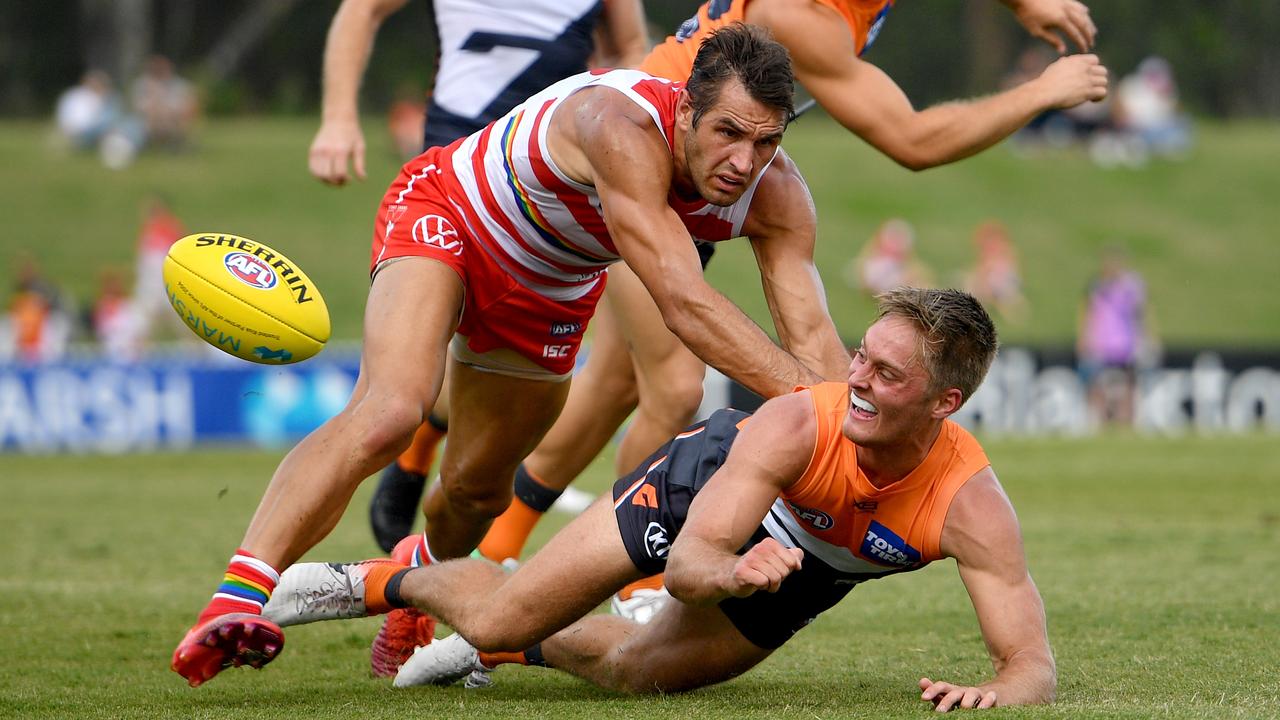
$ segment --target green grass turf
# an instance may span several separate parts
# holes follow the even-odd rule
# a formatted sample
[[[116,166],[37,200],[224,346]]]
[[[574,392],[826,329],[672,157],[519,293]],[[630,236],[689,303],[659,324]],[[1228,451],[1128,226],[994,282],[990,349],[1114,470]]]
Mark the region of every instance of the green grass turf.
[[[978,682],[991,672],[971,609],[951,562],[862,586],[754,671],[724,685],[683,695],[636,699],[610,694],[553,671],[504,667],[489,691],[432,688],[397,691],[367,675],[367,646],[378,625],[373,619],[290,629],[284,654],[264,671],[232,670],[194,691],[167,669],[171,650],[215,585],[280,454],[275,452],[205,451],[183,454],[113,457],[0,457],[4,498],[0,511],[0,718],[374,718],[439,717],[920,718],[928,711],[913,688],[919,676]],[[1280,717],[1276,648],[1280,643],[1280,492],[1280,454],[1268,436],[1167,439],[1123,436],[1091,440],[994,440],[987,448],[1022,520],[1032,571],[1045,598],[1060,675],[1059,701],[1054,707],[998,710],[995,717],[1237,718]],[[336,531],[307,557],[328,560],[356,559],[374,553],[363,514],[372,483],[366,483]],[[609,485],[607,456],[584,477],[583,487],[598,492]],[[539,543],[562,518],[538,529]]]
[[[821,115],[802,117],[784,141],[811,184],[819,214],[818,256],[837,324],[848,338],[856,338],[871,316],[871,303],[843,284],[841,270],[882,220],[898,214],[916,224],[919,250],[942,283],[952,284],[974,258],[970,232],[983,218],[1002,218],[1020,249],[1032,315],[1026,325],[1001,327],[1007,342],[1067,344],[1073,337],[1077,304],[1103,245],[1123,242],[1148,280],[1160,331],[1170,343],[1280,344],[1280,295],[1272,290],[1280,259],[1280,245],[1273,241],[1280,220],[1275,169],[1280,163],[1280,136],[1274,123],[1205,124],[1198,128],[1195,149],[1184,163],[1157,162],[1142,170],[1100,170],[1076,151],[1053,151],[1022,158],[1006,144],[958,164],[917,174],[900,169]],[[93,156],[65,156],[50,148],[44,123],[0,121],[0,218],[0,267],[8,267],[20,248],[37,254],[50,274],[84,300],[91,296],[96,270],[104,264],[131,266],[141,199],[149,190],[168,192],[190,230],[236,232],[277,247],[302,265],[324,292],[333,316],[335,338],[359,338],[372,224],[376,208],[398,165],[388,152],[382,119],[368,118],[364,126],[371,146],[369,180],[339,191],[325,187],[307,175],[304,156],[317,123],[311,118],[214,119],[201,128],[196,149],[181,155],[147,154],[122,173],[104,169]],[[768,324],[751,254],[744,243],[729,243],[713,264],[708,277],[761,323]]]

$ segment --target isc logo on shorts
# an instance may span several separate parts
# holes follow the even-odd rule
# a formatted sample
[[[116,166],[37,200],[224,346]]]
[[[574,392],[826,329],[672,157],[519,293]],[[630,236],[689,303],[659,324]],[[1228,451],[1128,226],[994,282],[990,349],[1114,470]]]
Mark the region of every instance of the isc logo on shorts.
[[[261,259],[245,252],[232,252],[224,256],[224,265],[230,274],[245,284],[258,289],[267,290],[273,288],[278,282],[277,277],[273,269]]]
[[[444,250],[456,256],[460,256],[463,251],[463,244],[457,231],[447,219],[436,215],[425,215],[415,222],[412,229],[412,238],[417,242]]]
[[[670,542],[668,534],[665,528],[659,522],[650,522],[646,528],[644,536],[646,551],[651,558],[660,558],[664,557],[668,554],[670,547]]]

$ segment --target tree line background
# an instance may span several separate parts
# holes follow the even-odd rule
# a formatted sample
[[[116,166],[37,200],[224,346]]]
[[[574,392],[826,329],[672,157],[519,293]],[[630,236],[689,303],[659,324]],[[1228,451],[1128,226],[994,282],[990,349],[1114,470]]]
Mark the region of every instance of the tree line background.
[[[321,59],[328,24],[340,0],[227,0],[219,3],[188,0],[0,0],[0,116],[39,116],[49,113],[57,96],[91,66],[108,71],[120,86],[126,86],[148,54],[161,53],[174,60],[181,73],[199,83],[209,113],[310,113],[318,109]],[[1094,0],[1089,5],[1099,29],[1098,52],[1116,78],[1131,71],[1144,56],[1158,54],[1172,62],[1184,104],[1195,114],[1220,117],[1280,117],[1280,3],[1251,0]],[[904,0],[895,6],[879,39],[866,58],[887,70],[919,105],[992,90],[1030,40],[996,0]],[[428,88],[437,48],[432,44],[427,2],[415,0],[382,27],[365,82],[365,109],[380,109],[403,87]],[[696,9],[697,0],[645,0],[654,40],[667,34]]]

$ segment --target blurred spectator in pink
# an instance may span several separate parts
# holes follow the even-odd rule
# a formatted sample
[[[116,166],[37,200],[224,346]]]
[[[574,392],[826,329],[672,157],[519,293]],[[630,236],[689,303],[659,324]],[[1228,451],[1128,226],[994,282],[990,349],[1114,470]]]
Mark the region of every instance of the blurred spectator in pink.
[[[25,362],[45,362],[59,359],[64,355],[72,327],[59,292],[44,279],[32,255],[22,255],[15,264],[15,284],[5,314],[0,320],[0,357],[16,359]]]
[[[968,292],[984,304],[995,309],[1003,319],[1019,324],[1024,323],[1029,315],[1029,307],[1021,289],[1022,282],[1018,257],[1004,224],[996,220],[986,220],[975,229],[973,241],[977,255],[975,264],[965,276],[963,284]]]
[[[98,290],[89,312],[89,323],[92,334],[107,359],[118,362],[132,362],[140,357],[143,347],[142,325],[127,291],[122,273],[117,268],[105,268],[99,272]]]
[[[1079,370],[1088,390],[1090,410],[1094,420],[1104,423],[1131,425],[1134,413],[1134,390],[1139,369],[1153,363],[1158,347],[1149,313],[1145,285],[1140,275],[1129,267],[1126,254],[1120,247],[1110,247],[1104,250],[1098,275],[1090,283],[1080,309],[1076,352]]]
[[[146,338],[153,334],[159,317],[169,318],[175,314],[169,309],[168,296],[163,283],[163,264],[171,245],[185,234],[183,224],[173,211],[167,199],[161,194],[153,194],[144,199],[142,206],[141,228],[138,239],[135,286],[132,305],[136,314],[139,337]]]
[[[195,92],[190,83],[176,74],[173,64],[168,58],[160,55],[153,55],[146,61],[142,75],[134,82],[131,96],[133,107],[145,124],[147,144],[174,150],[186,148],[194,124],[198,117],[198,104]]]
[[[915,232],[911,224],[904,219],[894,218],[883,223],[857,256],[846,265],[843,276],[848,285],[871,296],[902,286],[926,287],[932,285],[932,273],[914,254]]]

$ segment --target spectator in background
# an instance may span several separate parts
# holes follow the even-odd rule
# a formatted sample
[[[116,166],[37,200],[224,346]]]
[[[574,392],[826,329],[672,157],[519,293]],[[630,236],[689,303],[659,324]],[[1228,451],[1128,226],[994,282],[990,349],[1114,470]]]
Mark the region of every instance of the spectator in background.
[[[985,305],[993,307],[1004,320],[1019,324],[1024,323],[1029,313],[1029,307],[1021,289],[1021,277],[1018,257],[1008,235],[1007,228],[998,220],[989,220],[982,223],[974,230],[973,241],[977,255],[975,265],[965,276],[963,284],[969,293]]]
[[[132,362],[140,357],[143,347],[143,326],[128,293],[122,273],[116,267],[100,270],[98,290],[88,313],[88,323],[92,336],[99,346],[105,358],[118,362]]]
[[[1143,159],[1149,156],[1176,157],[1183,155],[1190,145],[1190,126],[1188,118],[1180,111],[1178,94],[1171,67],[1162,57],[1152,56],[1143,60],[1134,73],[1122,79],[1118,86],[1115,104],[1116,126],[1136,143]]]
[[[34,258],[25,254],[17,258],[14,289],[0,327],[0,356],[13,358],[25,362],[45,362],[59,359],[64,355],[71,330],[71,324],[59,293],[56,288],[45,280]]]
[[[423,135],[425,122],[426,104],[421,93],[411,85],[404,85],[397,91],[396,98],[389,107],[387,115],[388,128],[398,160],[403,163],[421,153],[423,148]]]
[[[144,121],[147,144],[172,150],[181,150],[188,144],[192,128],[198,116],[198,105],[196,95],[190,83],[176,74],[172,62],[164,56],[153,55],[146,61],[142,75],[134,82],[131,92],[131,99],[134,110]]]
[[[183,224],[173,211],[169,202],[163,195],[156,193],[145,198],[142,204],[141,228],[138,239],[135,286],[132,304],[137,326],[137,335],[144,340],[154,334],[159,317],[173,318],[163,281],[163,263],[171,245],[185,234]],[[183,332],[179,336],[185,338],[187,333]]]
[[[1145,285],[1140,275],[1129,267],[1126,254],[1121,248],[1112,246],[1104,250],[1098,275],[1090,282],[1080,310],[1076,352],[1079,371],[1086,386],[1091,414],[1096,422],[1131,425],[1134,414],[1136,377],[1139,365],[1149,363],[1157,351],[1148,311]]]
[[[901,286],[928,287],[932,285],[932,274],[926,266],[917,259],[914,253],[915,231],[910,223],[900,218],[892,218],[883,223],[857,256],[846,265],[843,275],[847,284],[871,297]]]
[[[140,121],[126,112],[109,76],[101,70],[88,70],[79,84],[65,91],[58,100],[55,112],[55,120],[60,136],[75,150],[97,150],[105,166],[120,170],[132,161],[143,140],[144,130]]]
[[[101,70],[92,69],[86,72],[79,83],[63,92],[58,99],[55,112],[55,120],[59,133],[75,150],[93,149],[118,117],[121,111],[119,100],[114,91],[110,77]]]

